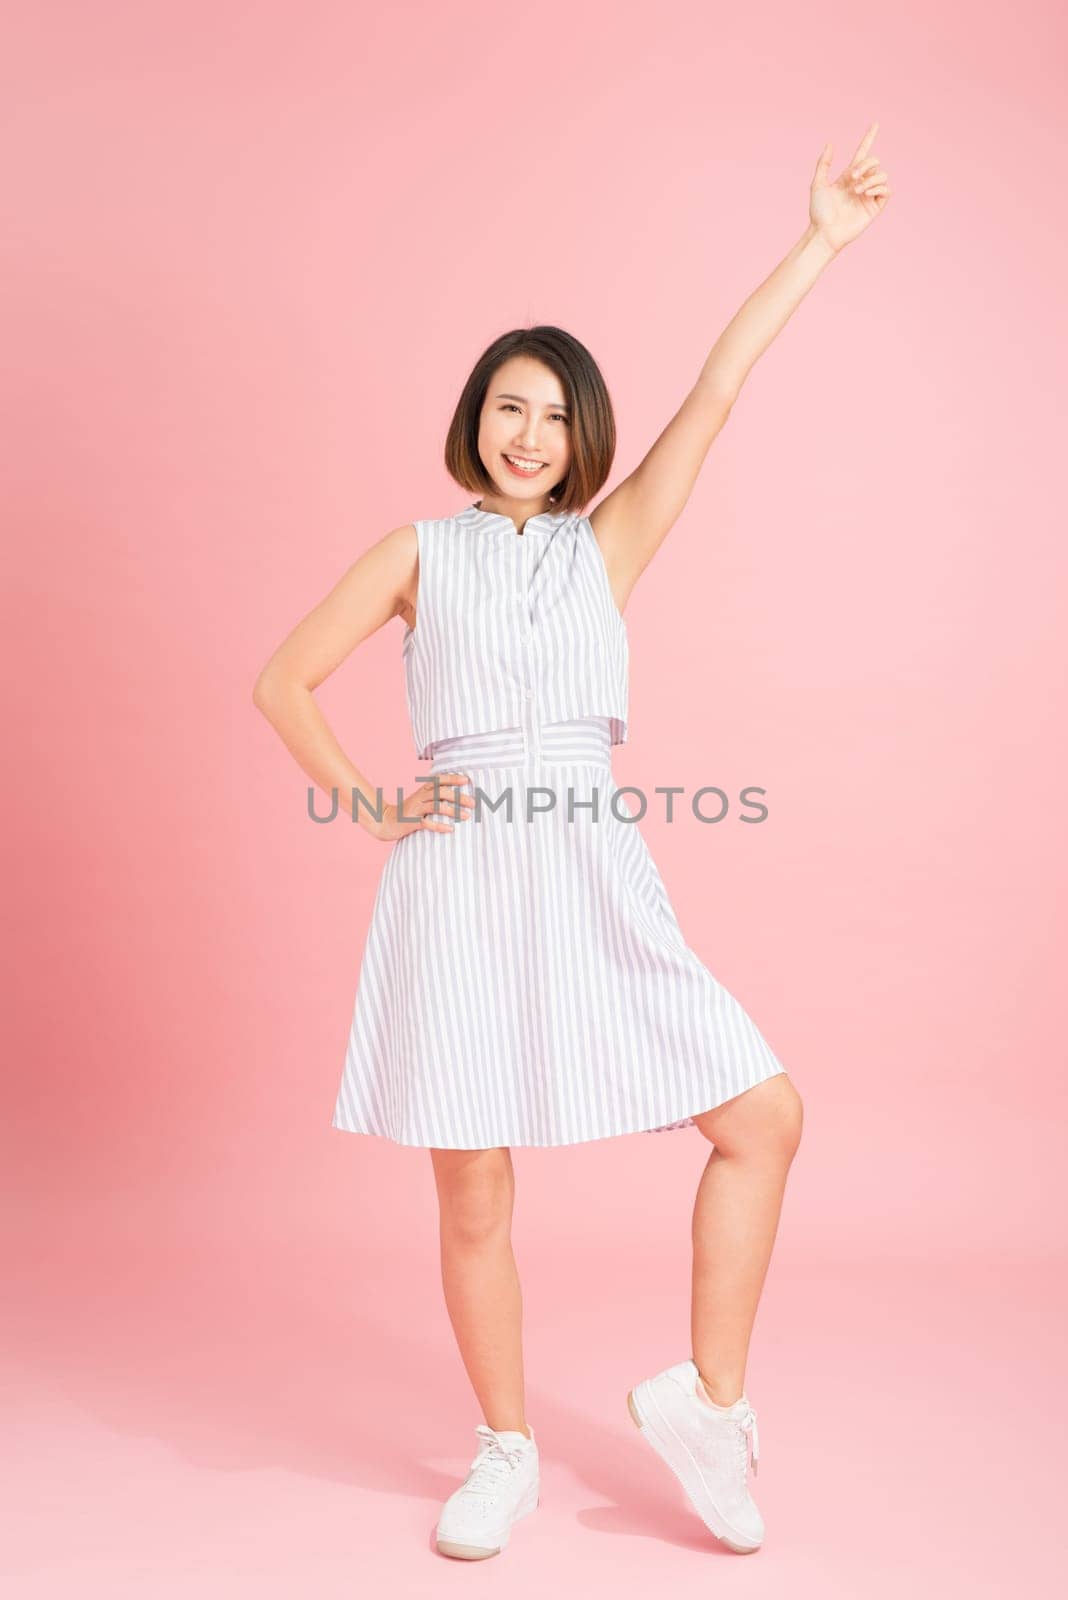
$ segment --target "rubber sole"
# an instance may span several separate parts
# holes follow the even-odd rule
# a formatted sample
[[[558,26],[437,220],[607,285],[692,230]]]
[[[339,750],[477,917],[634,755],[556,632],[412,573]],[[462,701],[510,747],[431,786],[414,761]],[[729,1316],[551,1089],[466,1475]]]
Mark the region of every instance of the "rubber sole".
[[[695,1496],[695,1486],[688,1482],[686,1474],[670,1459],[657,1432],[658,1427],[671,1427],[664,1420],[654,1415],[651,1408],[648,1416],[643,1414],[638,1398],[639,1390],[644,1386],[640,1385],[628,1392],[627,1403],[631,1418],[644,1438],[662,1461],[667,1465],[681,1485],[690,1504],[708,1530],[733,1552],[741,1554],[754,1553],[762,1548],[762,1543],[742,1542],[716,1509],[703,1507]],[[699,1474],[695,1463],[691,1463],[694,1476]]]
[[[507,1546],[511,1530],[517,1522],[537,1509],[540,1504],[540,1489],[538,1495],[532,1504],[521,1505],[512,1516],[511,1523],[499,1546],[486,1547],[458,1542],[445,1539],[436,1539],[436,1546],[439,1553],[455,1558],[469,1560],[479,1560],[500,1554]]]

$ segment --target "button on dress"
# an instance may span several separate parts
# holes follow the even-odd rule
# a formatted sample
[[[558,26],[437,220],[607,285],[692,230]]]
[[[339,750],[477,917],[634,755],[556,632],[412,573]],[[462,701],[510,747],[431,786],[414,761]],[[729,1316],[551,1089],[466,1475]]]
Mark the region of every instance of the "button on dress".
[[[554,511],[529,518],[520,535],[511,519],[471,504],[448,518],[418,521],[419,572],[416,628],[406,627],[401,645],[409,716],[417,753],[433,773],[464,772],[477,807],[445,834],[419,828],[389,845],[368,927],[332,1126],[421,1147],[557,1146],[635,1132],[662,1132],[691,1125],[694,1116],[785,1070],[747,1013],[686,944],[654,860],[612,772],[611,749],[628,738],[628,639],[589,517]]]

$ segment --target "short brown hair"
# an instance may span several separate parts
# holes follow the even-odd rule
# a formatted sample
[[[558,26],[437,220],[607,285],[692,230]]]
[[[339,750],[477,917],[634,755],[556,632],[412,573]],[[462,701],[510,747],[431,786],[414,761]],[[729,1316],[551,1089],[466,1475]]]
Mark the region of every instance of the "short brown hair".
[[[466,382],[450,424],[445,445],[445,464],[450,476],[466,490],[479,495],[496,487],[480,459],[478,444],[480,416],[489,384],[496,370],[507,360],[520,354],[537,360],[554,372],[563,385],[570,416],[571,465],[567,474],[551,491],[555,510],[581,511],[609,477],[616,446],[615,420],[608,390],[598,366],[584,344],[565,331],[552,325],[537,325],[530,328],[512,330],[496,338],[480,356]]]

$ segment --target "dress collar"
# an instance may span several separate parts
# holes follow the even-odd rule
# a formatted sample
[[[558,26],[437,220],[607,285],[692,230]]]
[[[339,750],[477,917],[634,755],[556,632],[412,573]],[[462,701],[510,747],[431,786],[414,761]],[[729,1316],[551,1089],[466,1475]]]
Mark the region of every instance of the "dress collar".
[[[484,511],[472,502],[455,514],[454,519],[466,527],[476,529],[481,533],[515,538],[519,536],[513,520],[503,514]],[[544,535],[551,533],[574,514],[564,511],[538,513],[525,521],[523,538],[529,534]]]

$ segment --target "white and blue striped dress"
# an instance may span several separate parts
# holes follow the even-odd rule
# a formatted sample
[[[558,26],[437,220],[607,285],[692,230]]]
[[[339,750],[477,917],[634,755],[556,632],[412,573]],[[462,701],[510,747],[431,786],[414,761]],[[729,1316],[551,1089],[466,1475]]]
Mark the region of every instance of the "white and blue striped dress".
[[[628,640],[590,520],[576,513],[547,513],[528,519],[520,536],[510,518],[469,505],[452,517],[417,522],[419,573],[416,628],[406,627],[402,645],[408,708],[417,751],[434,772],[463,772],[479,806],[447,834],[417,829],[389,846],[369,924],[332,1126],[420,1147],[557,1146],[634,1132],[671,1130],[784,1069],[744,1010],[686,944],[653,858],[611,771],[611,751],[628,733]]]

